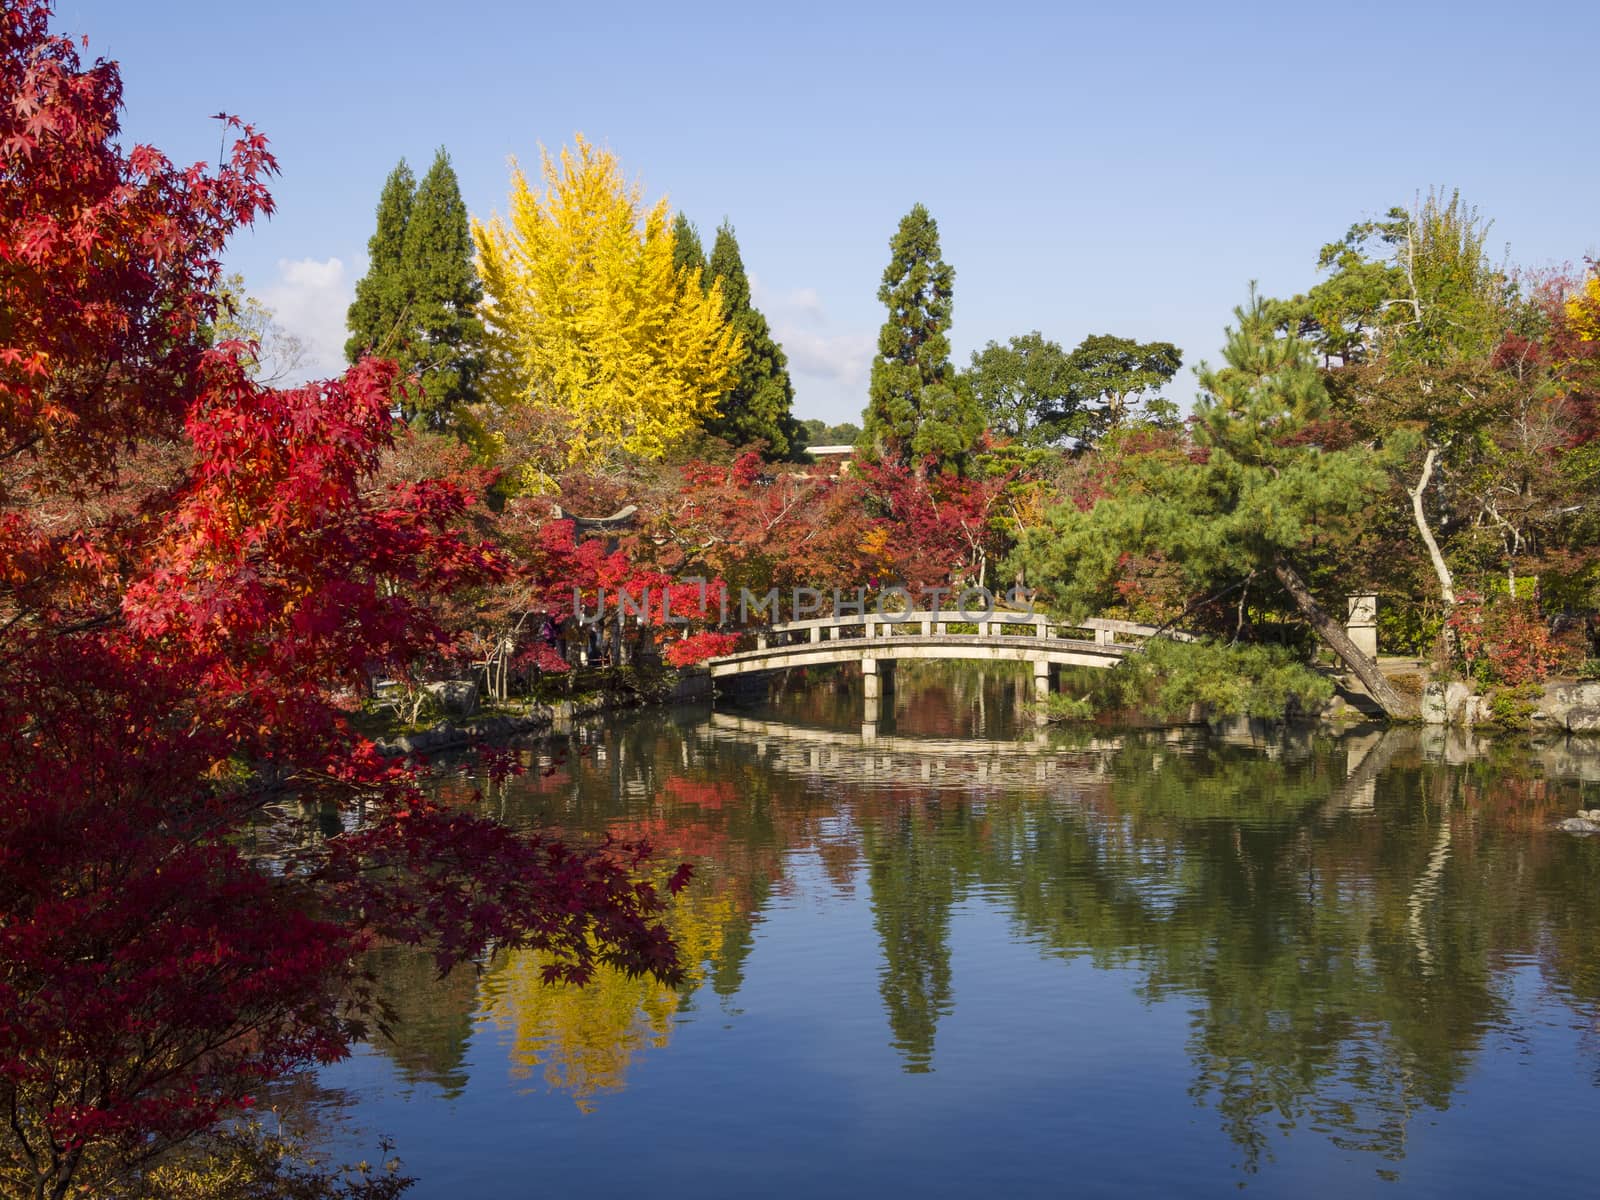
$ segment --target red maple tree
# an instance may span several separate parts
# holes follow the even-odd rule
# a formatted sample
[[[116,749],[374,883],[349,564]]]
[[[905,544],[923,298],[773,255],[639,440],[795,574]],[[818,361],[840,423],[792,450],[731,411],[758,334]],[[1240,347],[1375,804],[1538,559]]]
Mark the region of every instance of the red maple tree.
[[[276,169],[263,136],[241,123],[226,166],[178,168],[150,147],[117,145],[120,81],[115,63],[83,64],[72,41],[51,34],[47,0],[14,0],[0,12],[0,796],[0,1192],[46,1197],[95,1194],[237,1111],[263,1083],[304,1064],[338,1058],[363,1026],[356,952],[373,935],[432,945],[444,963],[503,944],[551,949],[555,973],[582,980],[598,961],[674,978],[675,951],[656,915],[662,902],[636,871],[647,846],[614,844],[583,850],[516,833],[443,800],[431,800],[347,728],[332,695],[375,661],[421,654],[446,640],[432,598],[504,574],[504,557],[463,532],[467,490],[444,480],[371,485],[379,454],[391,441],[392,366],[367,361],[339,380],[281,392],[251,382],[232,348],[207,345],[222,247],[230,233],[272,209],[265,181]],[[343,834],[302,840],[264,857],[242,835],[262,817],[267,784],[292,786],[307,804],[343,807]]]
[[[653,548],[663,569],[713,573],[733,587],[760,593],[770,589],[816,588],[826,596],[835,588],[852,599],[855,589],[905,584],[921,603],[926,587],[955,589],[982,583],[1000,591],[991,568],[1006,546],[997,511],[1016,472],[1003,472],[987,478],[919,477],[911,468],[854,461],[847,472],[831,475],[768,466],[749,453],[729,465],[695,462],[684,469],[681,485],[653,512],[640,549]]]

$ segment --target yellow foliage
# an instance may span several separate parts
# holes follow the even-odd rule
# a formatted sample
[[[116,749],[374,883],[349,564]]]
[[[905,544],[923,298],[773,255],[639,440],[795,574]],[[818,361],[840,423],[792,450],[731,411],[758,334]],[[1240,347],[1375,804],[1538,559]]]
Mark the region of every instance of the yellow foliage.
[[[874,527],[863,534],[859,540],[857,550],[881,570],[888,569],[893,558],[890,546],[890,531],[883,527]]]
[[[1600,273],[1590,277],[1582,291],[1567,300],[1566,308],[1567,316],[1574,330],[1583,339],[1589,341],[1600,341]]]
[[[745,351],[738,336],[724,319],[720,285],[702,293],[697,274],[675,272],[667,200],[645,209],[638,185],[627,185],[614,156],[579,137],[574,151],[562,149],[558,162],[542,152],[543,194],[536,194],[513,160],[508,218],[472,223],[495,367],[489,380],[492,401],[503,410],[530,405],[545,407],[566,423],[559,462],[539,465],[538,471],[592,463],[620,453],[657,459],[688,436],[713,409]]]
[[[540,952],[518,949],[496,961],[484,983],[484,1015],[511,1034],[512,1077],[527,1079],[540,1067],[547,1087],[569,1093],[581,1111],[592,1112],[598,1095],[623,1089],[627,1071],[634,1056],[650,1047],[665,1048],[682,1001],[679,991],[646,976],[632,976],[603,965],[585,985],[545,984],[541,977],[548,958]],[[681,995],[688,996],[723,958],[729,928],[739,915],[730,897],[708,894],[700,884],[677,897],[666,919],[687,972]]]

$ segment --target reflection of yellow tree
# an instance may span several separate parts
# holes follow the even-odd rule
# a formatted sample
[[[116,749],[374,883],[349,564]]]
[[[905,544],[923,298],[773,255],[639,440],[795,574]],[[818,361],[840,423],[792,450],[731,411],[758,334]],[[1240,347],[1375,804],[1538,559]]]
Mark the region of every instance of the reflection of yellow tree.
[[[541,976],[548,957],[535,951],[515,951],[498,958],[485,981],[485,1014],[501,1029],[510,1031],[513,1078],[529,1079],[541,1067],[547,1087],[571,1093],[581,1111],[592,1112],[597,1095],[622,1089],[631,1060],[648,1047],[666,1047],[674,1015],[687,997],[723,962],[730,928],[740,916],[730,891],[697,884],[677,898],[666,919],[687,969],[681,993],[647,977],[633,977],[604,966],[583,986],[544,983]]]

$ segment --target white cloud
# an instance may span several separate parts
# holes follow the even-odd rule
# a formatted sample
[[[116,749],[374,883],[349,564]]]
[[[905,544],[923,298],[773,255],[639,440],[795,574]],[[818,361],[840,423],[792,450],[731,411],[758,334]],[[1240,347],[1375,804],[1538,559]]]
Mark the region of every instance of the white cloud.
[[[308,351],[297,373],[304,379],[320,379],[338,375],[346,368],[343,349],[346,338],[346,314],[355,288],[341,259],[334,257],[323,261],[312,259],[278,261],[278,278],[260,292],[261,301],[274,312],[278,325],[304,342]]]
[[[871,334],[844,332],[828,334],[786,326],[773,317],[775,335],[787,354],[792,371],[848,386],[859,384],[863,403],[872,358],[876,348],[876,337]]]
[[[796,415],[819,416],[832,420],[857,419],[866,399],[871,361],[876,351],[876,332],[839,327],[828,313],[818,290],[807,286],[780,292],[764,287],[759,277],[751,276],[752,300],[767,317],[774,336],[786,353],[797,390]]]
[[[804,287],[782,292],[773,291],[765,287],[760,277],[751,275],[750,282],[753,303],[771,318],[780,313],[795,322],[820,327],[829,323],[819,292],[815,288]]]

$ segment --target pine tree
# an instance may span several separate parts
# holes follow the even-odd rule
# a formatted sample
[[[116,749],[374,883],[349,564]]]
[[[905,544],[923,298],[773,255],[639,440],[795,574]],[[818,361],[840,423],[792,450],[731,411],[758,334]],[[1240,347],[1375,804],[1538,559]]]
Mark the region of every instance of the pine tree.
[[[1144,450],[1126,454],[1107,476],[1112,486],[1088,511],[1070,502],[1048,511],[1044,525],[1026,533],[1015,564],[1051,592],[1053,602],[1069,612],[1090,611],[1115,602],[1133,556],[1160,556],[1177,575],[1185,592],[1198,599],[1277,585],[1288,602],[1391,716],[1416,717],[1416,699],[1400,694],[1358,648],[1306,580],[1315,580],[1326,597],[1348,594],[1336,578],[1361,569],[1350,553],[1364,515],[1391,487],[1378,451],[1342,436],[1313,344],[1276,331],[1276,307],[1252,292],[1248,305],[1235,310],[1237,324],[1229,329],[1222,368],[1201,365],[1191,444],[1162,455]]]
[[[367,274],[356,284],[355,298],[348,311],[347,323],[350,333],[345,349],[347,360],[352,364],[368,353],[390,354],[399,336],[399,327],[407,307],[409,288],[405,281],[403,265],[405,234],[411,213],[417,181],[403,158],[386,179],[378,204],[376,229],[368,243],[369,263]]]
[[[484,329],[476,313],[483,294],[472,260],[473,248],[467,214],[447,152],[440,147],[433,164],[417,188],[405,234],[403,264],[410,291],[410,310],[405,325],[406,342],[396,353],[402,370],[417,377],[423,390],[408,401],[408,419],[421,414],[434,429],[446,426],[451,408],[478,400],[477,381],[483,370]]]
[[[918,204],[905,216],[891,242],[891,258],[877,296],[889,308],[872,368],[869,399],[860,447],[869,458],[924,469],[930,459],[944,470],[958,469],[982,433],[983,418],[969,388],[951,363],[948,334],[953,303],[953,269],[942,260],[936,223],[923,205]]]
[[[772,337],[766,317],[752,305],[750,287],[734,231],[726,220],[718,230],[705,277],[720,281],[726,319],[746,348],[746,356],[735,372],[731,388],[719,399],[716,412],[702,422],[706,431],[738,448],[758,441],[766,443],[765,456],[770,459],[795,458],[803,449],[805,434],[791,413],[794,392],[785,354]]]
[[[351,335],[346,344],[347,359],[353,363],[368,352],[396,360],[404,377],[415,379],[403,406],[405,416],[439,429],[448,426],[452,408],[478,399],[477,382],[482,372],[484,330],[475,310],[483,295],[472,260],[473,248],[467,215],[447,152],[442,147],[419,185],[404,160],[390,173],[379,202],[377,229],[369,243],[369,271],[358,284],[348,319]]]

